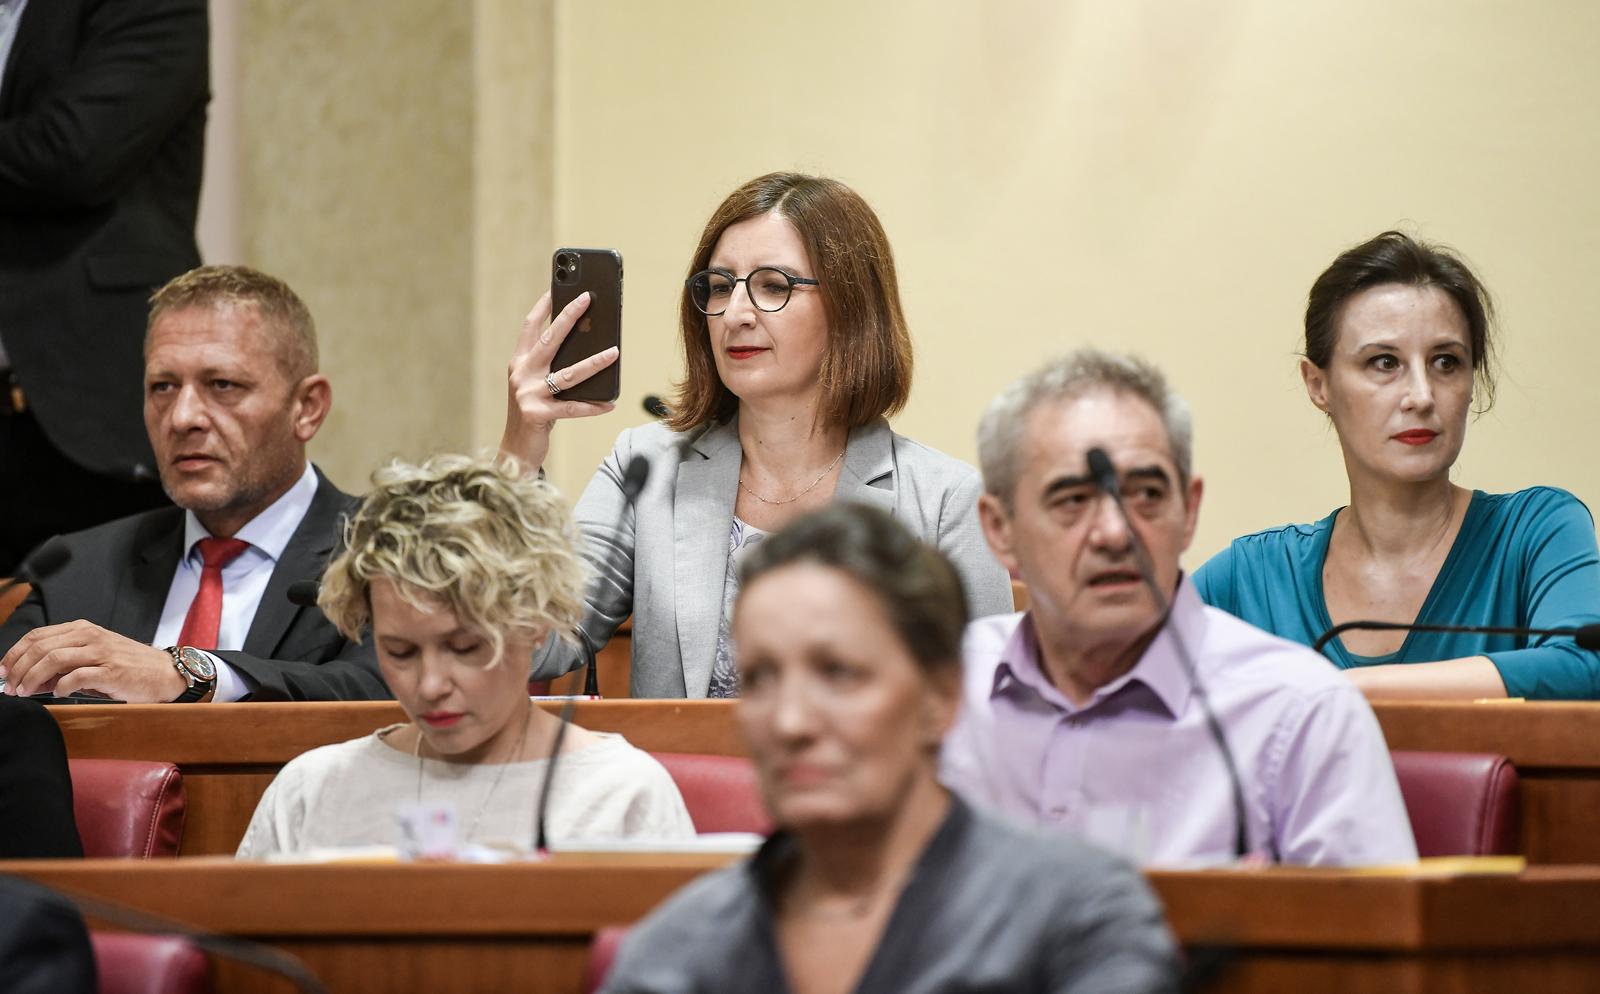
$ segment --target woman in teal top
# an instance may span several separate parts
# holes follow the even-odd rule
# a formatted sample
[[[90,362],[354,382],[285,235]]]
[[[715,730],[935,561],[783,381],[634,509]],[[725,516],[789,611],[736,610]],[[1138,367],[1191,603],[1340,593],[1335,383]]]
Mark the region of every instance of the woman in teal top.
[[[1205,601],[1284,637],[1310,644],[1335,624],[1360,619],[1459,625],[1556,628],[1600,622],[1600,563],[1592,517],[1577,497],[1556,488],[1536,487],[1506,495],[1469,491],[1448,479],[1462,445],[1476,387],[1483,410],[1493,401],[1491,302],[1481,283],[1455,255],[1397,232],[1387,232],[1344,253],[1318,278],[1309,295],[1302,374],[1311,402],[1329,415],[1340,441],[1350,485],[1350,504],[1312,525],[1282,527],[1239,538],[1195,573],[1196,587]],[[1328,643],[1325,652],[1373,698],[1522,697],[1545,699],[1600,699],[1600,654],[1578,649],[1569,638],[1534,639],[1456,634],[1351,631]]]

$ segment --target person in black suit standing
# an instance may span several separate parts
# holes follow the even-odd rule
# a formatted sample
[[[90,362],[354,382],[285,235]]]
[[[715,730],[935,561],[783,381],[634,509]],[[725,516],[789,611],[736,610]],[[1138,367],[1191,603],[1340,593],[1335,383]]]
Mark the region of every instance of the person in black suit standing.
[[[206,266],[186,273],[161,288],[152,299],[146,344],[144,420],[164,488],[178,506],[139,514],[61,538],[70,556],[63,567],[42,578],[0,631],[0,673],[7,695],[89,692],[138,703],[255,699],[371,699],[391,696],[378,671],[372,643],[344,639],[317,607],[292,604],[285,597],[291,584],[320,577],[355,499],[340,492],[307,461],[305,449],[331,408],[331,386],[318,370],[315,328],[303,302],[282,281],[243,266]]]
[[[155,288],[200,263],[194,232],[200,190],[209,78],[206,0],[0,0],[0,480],[0,577],[12,572],[29,549],[47,537],[167,503],[156,481],[152,452],[138,424],[140,344],[148,295]]]

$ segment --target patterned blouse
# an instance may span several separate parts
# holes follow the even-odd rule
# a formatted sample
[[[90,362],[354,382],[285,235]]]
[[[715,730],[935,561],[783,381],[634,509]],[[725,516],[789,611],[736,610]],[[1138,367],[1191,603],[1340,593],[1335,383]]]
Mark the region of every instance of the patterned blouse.
[[[729,550],[723,596],[723,604],[716,642],[715,656],[707,696],[711,698],[730,698],[739,696],[739,679],[730,630],[731,613],[739,590],[739,571],[746,554],[770,534],[734,516],[729,537]]]

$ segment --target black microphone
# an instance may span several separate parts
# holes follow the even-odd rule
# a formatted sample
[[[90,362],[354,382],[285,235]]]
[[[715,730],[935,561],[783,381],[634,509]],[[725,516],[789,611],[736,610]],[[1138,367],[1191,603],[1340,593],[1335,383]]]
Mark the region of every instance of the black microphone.
[[[300,607],[317,607],[320,588],[320,582],[315,580],[299,580],[290,584],[285,593],[286,598],[293,604]]]
[[[15,576],[0,582],[0,595],[23,583],[35,584],[60,570],[71,560],[71,550],[57,537],[52,537],[39,546],[25,558],[18,568]]]
[[[1249,854],[1247,812],[1242,781],[1235,758],[1203,686],[1194,660],[1176,627],[1168,627],[1173,643],[1205,718],[1209,733],[1222,757],[1230,779],[1236,823],[1235,840],[1235,856],[1242,859]],[[1087,453],[1088,468],[1103,492],[1112,500],[1127,528],[1137,567],[1158,608],[1158,614],[1164,626],[1169,618],[1171,602],[1156,580],[1149,555],[1122,501],[1118,475],[1108,453],[1096,446]]]
[[[635,455],[629,462],[625,469],[620,486],[625,502],[623,514],[630,508],[645,486],[648,481],[650,470],[650,463],[643,455]]]
[[[549,851],[546,824],[546,811],[566,731],[570,723],[578,698],[572,697],[564,704],[560,717],[536,808],[535,829],[535,852],[545,853]],[[618,515],[619,527],[648,481],[650,470],[650,463],[643,455],[634,455],[625,468],[620,487],[625,502]],[[587,659],[588,670],[585,681],[585,695],[598,696],[597,657],[592,640],[580,625],[575,631]],[[608,557],[606,565],[612,565],[616,556],[613,550]]]
[[[1414,631],[1471,634],[1504,635],[1523,637],[1572,637],[1579,648],[1591,651],[1600,650],[1600,624],[1590,624],[1576,627],[1558,628],[1524,628],[1518,627],[1389,622],[1372,620],[1354,620],[1336,625],[1321,634],[1313,645],[1313,650],[1322,654],[1327,643],[1345,631],[1354,630],[1395,631]]]
[[[643,398],[642,405],[644,410],[653,417],[660,419],[671,417],[671,410],[664,402],[660,396],[655,394],[646,394]]]

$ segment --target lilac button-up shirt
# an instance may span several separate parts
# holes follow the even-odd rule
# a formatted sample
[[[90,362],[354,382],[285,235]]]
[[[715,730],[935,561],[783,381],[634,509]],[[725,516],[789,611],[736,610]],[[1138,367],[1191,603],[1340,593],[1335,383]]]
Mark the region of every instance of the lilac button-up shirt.
[[[1130,672],[1100,688],[1083,706],[1075,706],[1044,676],[1031,615],[985,617],[969,625],[964,641],[965,672],[962,714],[943,747],[942,779],[969,801],[1030,825],[1070,830],[1146,865],[1169,866],[1222,863],[1234,855],[1235,814],[1228,775],[1173,643],[1175,629],[1188,647],[1243,776],[1250,848],[1287,864],[1352,866],[1412,862],[1418,854],[1383,734],[1362,694],[1332,664],[1308,650],[1202,604],[1189,582],[1182,582],[1168,622]]]

